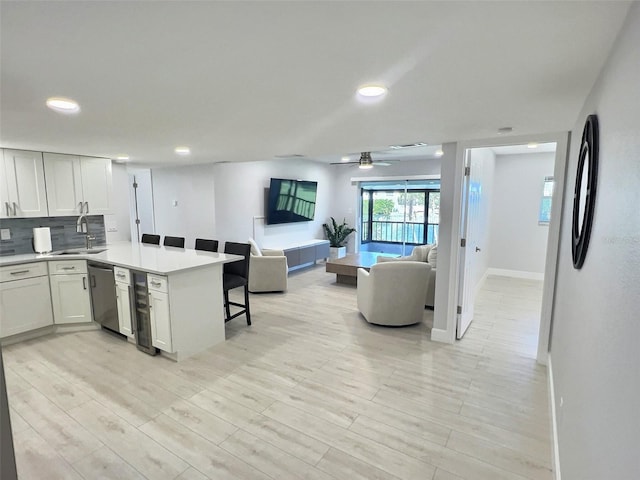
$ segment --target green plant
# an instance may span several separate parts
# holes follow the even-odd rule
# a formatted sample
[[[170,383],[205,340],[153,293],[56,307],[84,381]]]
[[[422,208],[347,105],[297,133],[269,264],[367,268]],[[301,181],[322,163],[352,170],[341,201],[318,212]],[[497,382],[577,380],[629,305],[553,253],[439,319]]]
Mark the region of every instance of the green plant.
[[[326,236],[330,243],[330,247],[342,247],[347,237],[356,230],[348,225],[345,218],[343,219],[343,223],[339,226],[333,217],[331,217],[331,221],[332,225],[325,223],[323,226]]]

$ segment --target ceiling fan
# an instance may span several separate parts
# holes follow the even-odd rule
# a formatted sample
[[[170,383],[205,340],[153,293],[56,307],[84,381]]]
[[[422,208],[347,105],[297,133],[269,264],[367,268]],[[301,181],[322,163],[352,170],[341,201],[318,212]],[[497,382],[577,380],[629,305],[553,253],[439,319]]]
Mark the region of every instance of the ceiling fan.
[[[393,163],[390,161],[374,161],[371,156],[371,152],[362,152],[358,161],[349,161],[335,162],[330,164],[337,165],[350,165],[357,164],[360,169],[369,169],[375,166],[389,166]]]

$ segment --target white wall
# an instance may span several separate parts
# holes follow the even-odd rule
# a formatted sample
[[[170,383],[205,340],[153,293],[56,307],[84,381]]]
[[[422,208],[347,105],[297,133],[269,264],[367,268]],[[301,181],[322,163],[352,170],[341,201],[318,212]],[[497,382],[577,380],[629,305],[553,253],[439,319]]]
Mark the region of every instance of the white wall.
[[[341,166],[331,166],[321,163],[295,159],[252,162],[226,163],[181,167],[152,169],[156,231],[162,235],[186,236],[188,248],[197,236],[225,240],[244,241],[253,235],[261,246],[276,247],[316,238],[324,238],[322,224],[332,216],[338,219],[346,218],[351,225],[356,225],[356,219],[359,189],[349,180],[353,177],[366,177],[428,175],[440,175],[440,159],[433,160],[402,162],[390,167],[374,169],[367,171]],[[280,178],[291,178],[318,181],[318,191],[315,221],[278,225],[265,225],[265,193],[271,177]],[[173,207],[173,200],[178,200],[178,207]]]
[[[458,219],[461,205],[461,198],[464,158],[464,152],[458,143],[447,143],[442,146],[444,153],[442,159],[441,174],[440,220],[439,235],[434,317],[431,339],[435,341],[453,343],[455,338],[455,315],[457,300],[456,296],[458,276],[459,230],[459,221],[454,224],[453,219]]]
[[[322,226],[330,214],[329,207],[334,190],[329,165],[301,159],[217,164],[213,165],[215,185],[216,214],[215,219],[216,231],[219,239],[246,242],[249,237],[255,236],[259,246],[280,247],[297,242],[324,237]],[[266,225],[264,218],[253,218],[265,216],[265,189],[269,189],[269,182],[272,177],[317,181],[318,185],[315,221],[276,225]]]
[[[547,245],[548,225],[538,225],[538,218],[545,176],[553,176],[555,153],[533,153],[517,155],[500,155],[496,157],[495,167],[494,190],[490,228],[490,244],[489,267],[495,269],[544,274]]]
[[[153,195],[156,233],[161,235],[184,236],[186,248],[193,248],[195,238],[216,238],[214,180],[214,169],[212,164],[166,168],[152,169]],[[177,206],[172,205],[177,200]]]
[[[428,160],[422,160],[398,162],[386,167],[374,167],[373,169],[363,170],[354,165],[331,165],[333,190],[330,208],[330,212],[327,217],[331,216],[340,222],[344,217],[349,224],[358,230],[358,209],[360,193],[357,183],[352,183],[351,179],[355,177],[398,177],[418,175],[440,175],[441,159],[432,159]],[[356,232],[349,237],[347,247],[348,251],[353,252],[357,241]]]
[[[131,236],[129,214],[128,172],[125,165],[121,164],[112,163],[113,206],[113,214],[104,216],[107,243],[119,241],[131,241]]]
[[[550,354],[554,384],[561,476],[566,480],[640,479],[640,463],[638,452],[640,441],[640,316],[640,104],[640,3],[636,2],[631,7],[625,24],[602,71],[573,128],[564,202]],[[585,119],[591,113],[598,114],[600,129],[600,158],[594,223],[586,259],[581,270],[573,269],[571,251],[571,217],[579,144]]]

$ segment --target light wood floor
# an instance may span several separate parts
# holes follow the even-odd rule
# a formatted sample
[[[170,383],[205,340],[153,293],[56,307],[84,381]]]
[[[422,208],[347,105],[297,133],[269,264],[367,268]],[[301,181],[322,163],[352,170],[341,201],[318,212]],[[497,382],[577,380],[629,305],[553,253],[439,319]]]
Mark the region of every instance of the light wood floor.
[[[476,304],[476,317],[464,339],[452,346],[429,342],[433,311],[427,310],[420,326],[393,329],[368,325],[356,310],[355,287],[334,284],[336,278],[321,266],[291,276],[289,293],[252,295],[253,327],[247,327],[242,316],[227,325],[227,342],[182,363],[145,355],[129,344],[100,331],[51,336],[7,347],[4,353],[18,470],[21,480],[40,479],[311,479],[370,480],[374,479],[445,480],[551,479],[546,369],[535,364],[541,283],[490,276]]]

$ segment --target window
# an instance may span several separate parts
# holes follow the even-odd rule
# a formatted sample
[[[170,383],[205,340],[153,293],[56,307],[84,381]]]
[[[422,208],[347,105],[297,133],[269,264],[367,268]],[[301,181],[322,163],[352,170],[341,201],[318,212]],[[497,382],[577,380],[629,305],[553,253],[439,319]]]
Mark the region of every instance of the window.
[[[439,181],[433,183],[421,180],[420,185],[412,185],[408,182],[394,185],[380,183],[375,185],[371,183],[362,185],[361,196],[361,212],[360,239],[362,251],[380,251],[403,254],[407,245],[409,251],[416,245],[437,243],[439,220],[439,206],[440,200]]]
[[[541,225],[549,225],[551,216],[551,211],[552,199],[554,187],[554,178],[550,176],[544,178],[543,195],[541,201],[539,213],[538,224]]]

